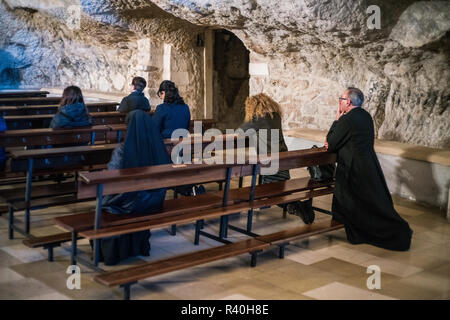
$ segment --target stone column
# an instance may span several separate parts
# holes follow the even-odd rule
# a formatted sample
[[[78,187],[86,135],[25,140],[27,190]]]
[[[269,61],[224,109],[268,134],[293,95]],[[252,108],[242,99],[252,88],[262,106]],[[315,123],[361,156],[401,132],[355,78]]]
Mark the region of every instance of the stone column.
[[[264,92],[264,88],[267,82],[270,80],[268,63],[263,56],[257,54],[251,51],[250,56],[249,70],[250,80],[250,96],[262,92]]]
[[[154,42],[147,38],[138,40],[138,55],[137,76],[143,77],[147,82],[147,86],[144,93],[150,101],[152,108],[159,104],[158,98],[156,95],[159,85],[162,80],[163,67],[163,48],[158,42]]]
[[[212,119],[214,117],[213,110],[213,86],[214,64],[214,31],[209,29],[210,30],[205,30],[205,36],[204,59],[204,109],[203,114],[204,118],[208,119]]]
[[[185,59],[179,55],[177,51],[172,47],[170,53],[171,51],[170,58],[170,80],[173,81],[179,90],[181,96],[185,97],[190,89],[189,86],[190,83],[189,78],[188,68]]]
[[[161,80],[171,80],[171,62],[172,46],[169,44],[164,44],[163,61],[163,79]]]

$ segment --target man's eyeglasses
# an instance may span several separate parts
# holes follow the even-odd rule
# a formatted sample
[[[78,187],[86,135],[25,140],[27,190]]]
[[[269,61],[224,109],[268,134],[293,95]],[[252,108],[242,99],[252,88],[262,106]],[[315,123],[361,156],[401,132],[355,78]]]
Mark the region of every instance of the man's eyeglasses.
[[[345,98],[339,97],[339,101],[344,100],[348,100],[348,98]]]

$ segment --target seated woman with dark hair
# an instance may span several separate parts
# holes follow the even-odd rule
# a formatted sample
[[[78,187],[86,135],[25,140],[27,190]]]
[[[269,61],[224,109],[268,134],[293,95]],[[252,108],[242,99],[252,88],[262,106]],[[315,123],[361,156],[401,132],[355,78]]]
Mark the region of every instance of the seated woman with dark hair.
[[[189,106],[185,103],[183,99],[179,94],[178,88],[176,87],[174,82],[167,80],[161,81],[157,95],[163,100],[163,104],[158,105],[153,116],[154,121],[157,126],[159,131],[164,139],[172,138],[173,132],[178,129],[185,129],[189,132],[191,116]],[[198,186],[192,185],[186,185],[175,188],[176,192],[180,193],[186,196],[205,193],[205,189],[202,185]]]
[[[80,88],[76,86],[70,86],[64,89],[60,105],[57,112],[53,118],[50,124],[50,128],[68,128],[90,126],[92,125],[92,120],[86,107],[84,101],[82,93]]]
[[[285,143],[282,128],[281,115],[282,115],[280,105],[264,93],[261,93],[247,98],[245,102],[245,121],[239,128],[243,130],[254,129],[259,140],[257,153],[259,154],[259,148],[261,143],[266,145],[267,153],[271,153],[271,129],[279,129],[278,152],[282,152],[289,151]],[[289,213],[300,216],[305,224],[311,224],[314,220],[315,216],[312,207],[312,198],[304,201],[296,201],[286,205]],[[289,180],[290,176],[289,170],[281,170],[273,175],[262,175],[262,183],[268,183]],[[267,136],[259,135],[259,130],[263,130],[267,130]]]
[[[174,83],[170,81],[166,80],[161,83],[157,95],[163,100],[163,104],[157,105],[153,118],[161,134],[164,139],[171,138],[173,132],[177,129],[184,129],[189,130],[191,116],[189,106],[184,101]]]
[[[129,113],[129,119],[126,137],[124,142],[120,144],[113,152],[112,157],[107,166],[109,170],[141,167],[166,164],[171,163],[170,157],[168,153],[162,138],[149,114],[141,110],[135,110]],[[165,197],[166,189],[156,189],[112,195],[106,196],[103,200],[102,206],[105,211],[115,214],[150,213],[159,211],[162,207]],[[150,248],[150,231],[142,231],[116,237],[108,238],[101,240],[100,249],[100,258],[107,265],[113,265],[129,257],[140,255],[145,256],[149,256]]]
[[[148,111],[151,109],[149,101],[144,95],[143,91],[147,84],[144,78],[140,77],[134,77],[131,84],[131,94],[123,98],[117,110],[118,112],[127,113],[137,109]]]

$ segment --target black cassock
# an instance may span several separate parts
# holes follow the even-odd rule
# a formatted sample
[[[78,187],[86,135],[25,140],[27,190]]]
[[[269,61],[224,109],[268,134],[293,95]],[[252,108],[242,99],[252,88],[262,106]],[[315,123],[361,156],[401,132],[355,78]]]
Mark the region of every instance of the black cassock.
[[[165,164],[172,163],[162,138],[151,116],[141,110],[137,109],[128,114],[129,119],[125,141],[114,150],[111,160],[108,164],[108,169],[123,169]],[[166,189],[156,189],[154,190],[145,190],[114,195],[109,195],[104,198],[102,204],[102,209],[114,214],[123,214],[144,213],[149,214],[161,210],[165,197]],[[150,231],[142,231],[115,237],[106,238],[100,241],[100,261],[104,261],[105,265],[113,265],[129,257],[140,255],[145,256],[149,256],[150,246]]]
[[[394,208],[392,199],[390,194],[379,162],[374,149],[374,131],[373,120],[369,113],[360,107],[356,107],[333,123],[327,135],[328,150],[338,154],[335,191],[333,196],[332,209],[334,219],[344,224],[348,241],[353,244],[367,243],[379,247],[392,250],[404,251],[409,250],[411,241],[412,231],[406,221],[401,218]]]

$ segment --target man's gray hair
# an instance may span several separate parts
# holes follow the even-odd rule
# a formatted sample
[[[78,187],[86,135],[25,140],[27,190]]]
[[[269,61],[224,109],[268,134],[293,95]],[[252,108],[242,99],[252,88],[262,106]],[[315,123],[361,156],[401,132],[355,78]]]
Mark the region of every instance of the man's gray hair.
[[[348,93],[348,97],[351,102],[352,105],[356,107],[361,107],[364,101],[364,95],[360,89],[353,87],[348,87],[347,89]]]

